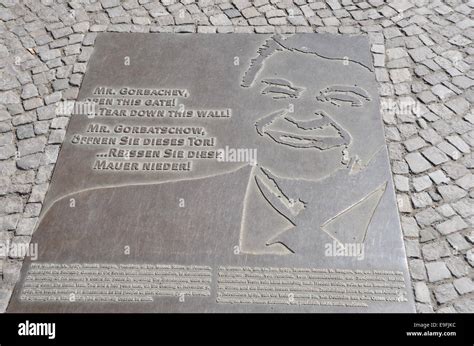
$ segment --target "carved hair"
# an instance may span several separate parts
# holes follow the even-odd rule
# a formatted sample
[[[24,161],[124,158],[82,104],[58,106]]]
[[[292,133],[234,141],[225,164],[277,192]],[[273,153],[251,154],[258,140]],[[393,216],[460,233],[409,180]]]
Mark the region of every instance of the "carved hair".
[[[277,51],[282,51],[284,47],[280,45],[275,38],[277,36],[272,36],[259,48],[257,52],[257,56],[251,59],[249,67],[245,73],[241,85],[243,87],[250,87],[254,80],[257,74],[261,68],[265,59],[270,56]]]
[[[358,54],[345,47],[339,48],[333,45],[328,45],[318,40],[300,40],[295,36],[284,37],[281,35],[274,35],[266,40],[264,44],[257,50],[257,56],[251,59],[249,66],[242,79],[241,87],[250,87],[253,83],[258,73],[261,69],[265,60],[276,52],[281,51],[287,51],[303,53],[313,55],[320,58],[332,60],[347,61],[357,64],[371,71],[370,62],[366,59],[359,60],[355,58]]]

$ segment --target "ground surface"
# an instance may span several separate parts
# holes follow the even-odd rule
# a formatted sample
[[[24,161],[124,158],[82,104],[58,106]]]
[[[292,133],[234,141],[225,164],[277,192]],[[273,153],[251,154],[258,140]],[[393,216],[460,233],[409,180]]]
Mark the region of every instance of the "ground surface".
[[[75,100],[98,32],[109,31],[116,32],[285,33],[322,32],[369,35],[383,107],[382,111],[413,286],[419,312],[474,312],[474,287],[472,280],[474,261],[474,209],[473,148],[474,144],[473,84],[474,40],[473,1],[437,1],[419,0],[390,2],[379,0],[358,1],[354,0],[238,0],[234,1],[152,0],[0,0],[0,240],[14,244],[29,242],[44,199],[69,118],[55,115],[55,104],[60,100]],[[5,311],[23,259],[8,249],[0,259],[0,310]]]

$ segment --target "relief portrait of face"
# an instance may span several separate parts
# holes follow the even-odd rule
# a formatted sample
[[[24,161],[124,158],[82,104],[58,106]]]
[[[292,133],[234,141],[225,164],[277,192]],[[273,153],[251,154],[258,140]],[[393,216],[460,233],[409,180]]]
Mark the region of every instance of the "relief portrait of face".
[[[378,101],[372,96],[377,93],[369,87],[374,84],[373,75],[366,58],[358,56],[358,50],[353,51],[350,47],[339,46],[337,52],[310,36],[299,35],[290,37],[273,36],[262,45],[243,76],[241,86],[250,90],[253,97],[252,103],[259,106],[248,110],[248,121],[255,135],[254,145],[257,149],[258,164],[255,170],[255,184],[251,184],[247,193],[245,213],[240,235],[242,252],[252,254],[286,254],[299,251],[281,243],[271,243],[269,239],[275,239],[275,235],[308,222],[318,229],[318,210],[313,210],[313,222],[307,217],[312,214],[304,211],[313,209],[312,205],[307,205],[304,198],[280,187],[278,180],[282,179],[305,182],[311,191],[311,182],[323,180],[342,168],[354,174],[363,171],[383,143],[383,135],[374,130],[380,122],[378,111]],[[286,220],[280,222],[263,220],[255,215],[255,210],[262,210],[258,200],[264,201]],[[322,196],[327,200],[338,196]]]
[[[296,179],[318,180],[343,167],[363,167],[375,152],[371,142],[375,143],[370,126],[366,126],[367,122],[378,121],[377,104],[368,92],[366,86],[372,81],[373,75],[369,68],[358,61],[356,56],[349,51],[346,56],[330,57],[325,56],[325,48],[310,40],[301,40],[301,36],[273,36],[260,47],[257,56],[253,58],[242,80],[242,87],[251,88],[265,111],[256,111],[251,117],[257,138],[256,143],[259,165],[269,170],[277,176]]]

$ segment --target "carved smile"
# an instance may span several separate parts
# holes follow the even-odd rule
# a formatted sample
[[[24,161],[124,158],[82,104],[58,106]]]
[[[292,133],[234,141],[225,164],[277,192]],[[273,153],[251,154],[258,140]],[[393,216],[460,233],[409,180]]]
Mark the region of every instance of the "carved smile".
[[[322,111],[315,113],[316,117],[309,120],[298,120],[293,118],[288,115],[288,110],[279,110],[257,121],[255,125],[258,133],[262,136],[266,135],[277,143],[297,148],[316,148],[321,150],[325,150],[341,146],[347,146],[350,142],[350,136],[343,128]]]

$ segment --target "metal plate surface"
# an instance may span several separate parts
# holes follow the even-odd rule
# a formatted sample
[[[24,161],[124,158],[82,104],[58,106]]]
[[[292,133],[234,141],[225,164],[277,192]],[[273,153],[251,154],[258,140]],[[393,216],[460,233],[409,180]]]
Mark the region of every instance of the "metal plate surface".
[[[378,94],[367,37],[312,34],[280,35],[119,34],[107,33],[98,35],[69,125],[33,241],[38,244],[38,259],[26,259],[8,311],[12,312],[414,312],[414,305],[380,112]]]

